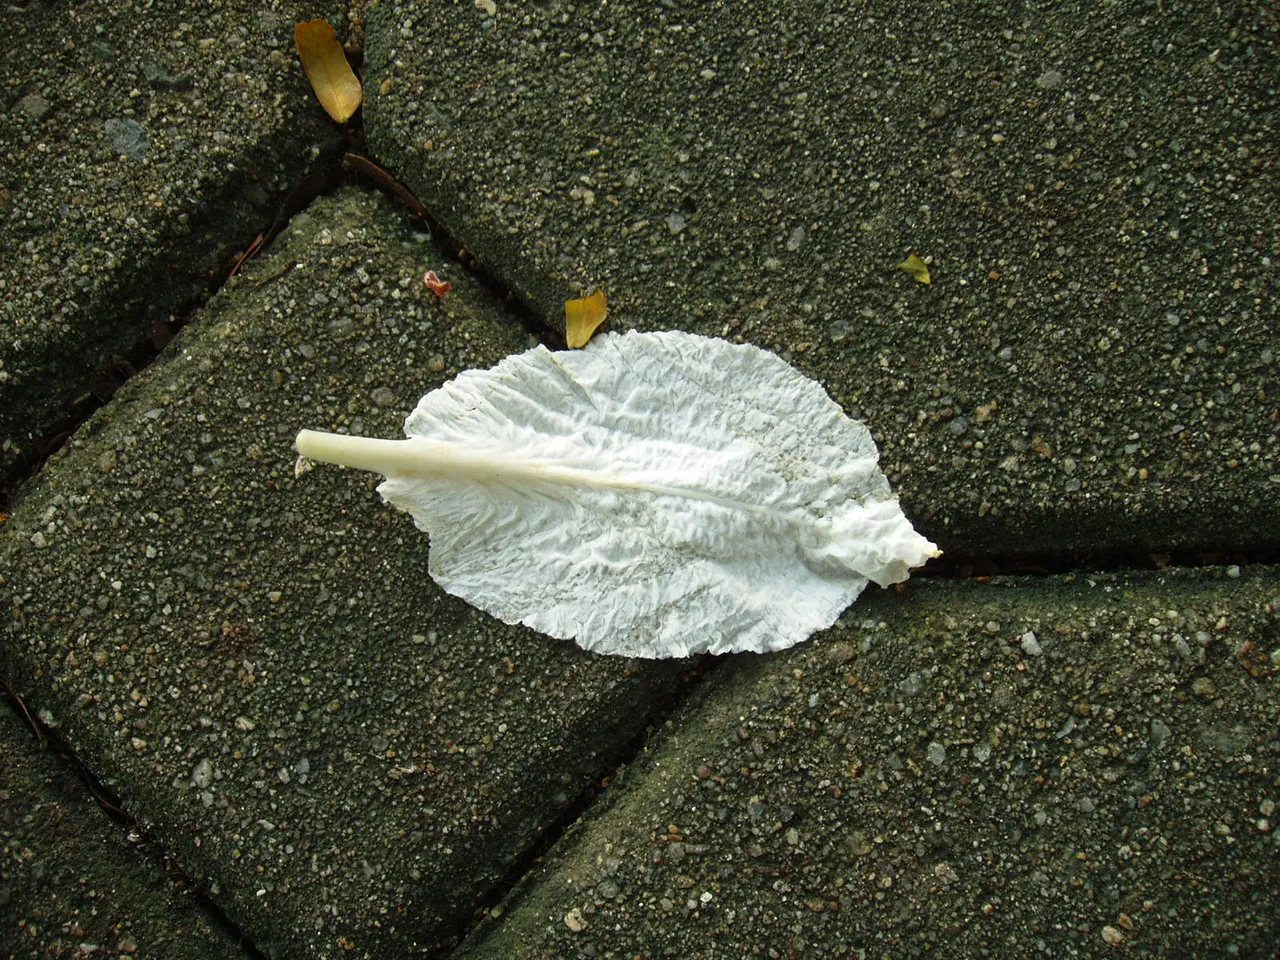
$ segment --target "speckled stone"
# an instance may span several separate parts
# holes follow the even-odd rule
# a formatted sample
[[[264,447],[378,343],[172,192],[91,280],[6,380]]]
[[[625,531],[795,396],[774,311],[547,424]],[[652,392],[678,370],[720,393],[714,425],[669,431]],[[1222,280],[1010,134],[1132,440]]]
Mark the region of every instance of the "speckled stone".
[[[1269,818],[1280,798],[1280,676],[1267,657],[1280,643],[1280,569],[1254,568],[1233,581],[1222,570],[976,583],[914,582],[903,597],[881,594],[848,613],[839,627],[783,654],[729,658],[712,676],[702,697],[686,705],[523,887],[453,955],[458,960],[669,957],[738,960],[743,957],[1108,956],[1108,944],[1123,942],[1126,957],[1272,956],[1280,917],[1280,833]],[[1019,641],[1034,630],[1044,650],[1029,656]],[[1196,695],[1196,678],[1213,678],[1215,697]],[[994,637],[984,627],[995,614],[1006,626]],[[560,922],[567,914],[581,918],[580,931]],[[1178,650],[1183,641],[1196,652],[1189,662]],[[917,674],[921,683],[904,693],[904,680]]]
[[[129,828],[110,820],[84,788],[75,769],[51,752],[41,752],[31,729],[6,703],[0,703],[0,884],[0,954],[12,960],[46,960],[75,956],[138,957],[166,956],[181,960],[243,960],[244,954],[226,931],[214,925],[166,873],[159,851],[129,841]]]
[[[61,418],[100,399],[146,357],[153,326],[185,313],[227,275],[238,253],[271,224],[282,197],[302,178],[321,150],[339,147],[343,135],[316,104],[296,59],[292,29],[300,13],[345,21],[345,5],[286,2],[271,8],[242,0],[168,2],[141,7],[119,0],[93,0],[72,4],[9,4],[3,15],[4,44],[0,52],[0,392],[0,471],[12,473],[37,460],[36,439],[56,432]]]
[[[0,635],[0,669],[118,795],[162,847],[272,958],[399,957],[446,948],[476,907],[547,827],[603,775],[615,750],[643,731],[650,708],[676,684],[681,665],[595,657],[575,646],[496,621],[441,591],[427,573],[428,541],[407,516],[381,504],[373,476],[322,466],[295,477],[294,435],[303,426],[395,438],[418,396],[467,368],[484,367],[529,345],[528,335],[481,286],[406,227],[398,209],[366,192],[346,191],[298,217],[271,256],[252,263],[183,333],[164,359],[127,384],[43,472],[0,532],[0,583],[10,607]],[[422,285],[423,268],[436,269],[454,287],[440,300]]]
[[[1061,3],[1031,13],[991,16],[965,4],[928,10],[885,0],[860,5],[717,2],[686,4],[499,3],[493,16],[469,2],[426,7],[410,0],[382,0],[367,9],[368,141],[475,254],[555,324],[565,299],[598,286],[608,292],[613,327],[674,328],[752,341],[792,361],[871,427],[909,517],[951,553],[1245,548],[1275,541],[1280,524],[1280,443],[1277,439],[1280,341],[1273,318],[1280,259],[1272,226],[1280,216],[1273,158],[1277,33],[1260,6]],[[933,283],[926,287],[895,266],[913,253],[930,260]]]

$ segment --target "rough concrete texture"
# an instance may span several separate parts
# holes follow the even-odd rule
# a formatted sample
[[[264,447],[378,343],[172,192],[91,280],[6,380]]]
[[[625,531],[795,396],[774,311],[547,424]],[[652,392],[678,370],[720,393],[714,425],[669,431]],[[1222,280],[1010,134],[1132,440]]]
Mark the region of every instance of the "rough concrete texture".
[[[609,294],[614,327],[677,328],[747,340],[776,351],[825,384],[839,403],[871,424],[910,517],[952,553],[1250,548],[1280,541],[1280,373],[1273,304],[1280,252],[1276,149],[1280,40],[1268,5],[1122,2],[1020,6],[865,4],[619,3],[451,4],[380,0],[368,4],[365,114],[370,145],[463,241],[554,323],[565,299],[599,286]],[[930,260],[933,284],[924,286],[894,266],[913,253]]]
[[[910,515],[951,554],[1154,550],[1251,550],[1280,542],[1276,330],[1269,312],[1277,274],[1276,27],[1266,6],[1130,2],[1022,7],[710,3],[369,4],[369,145],[483,262],[553,321],[565,297],[603,286],[617,326],[674,327],[748,340],[782,353],[871,426]],[[676,684],[679,667],[602,659],[489,618],[437,590],[427,574],[427,539],[376,500],[374,478],[322,466],[295,477],[291,441],[300,426],[392,436],[421,392],[529,345],[530,338],[387,203],[350,191],[319,203],[79,432],[0,527],[0,671],[140,819],[140,828],[272,958],[440,956],[521,870],[532,846],[600,777]],[[1012,955],[1267,956],[1276,928],[1277,574],[1240,570],[956,584],[921,581],[862,600],[833,631],[783,656],[730,659],[536,875],[465,946],[471,957]],[[241,247],[273,212],[264,199],[306,165],[329,128],[292,62],[292,20],[338,10],[123,3],[15,4],[4,19],[0,298],[7,465],[40,425],[18,397],[75,398],[87,370],[147,328],[115,324],[190,296],[220,251]],[[0,917],[36,917],[47,929],[92,912],[96,898],[68,880],[102,866],[87,853],[47,879],[61,913],[15,884]],[[911,252],[931,259],[928,287],[894,267]],[[439,301],[420,282],[430,267],[456,287]]]
[[[350,190],[296,220],[277,250],[219,295],[159,363],[128,383],[38,478],[6,526],[0,568],[12,608],[0,644],[0,670],[120,796],[123,805],[270,957],[395,957],[443,948],[534,840],[601,774],[613,752],[643,731],[649,709],[676,684],[680,665],[606,659],[492,619],[438,589],[427,573],[428,539],[378,500],[373,476],[321,466],[295,479],[293,437],[302,426],[394,437],[417,397],[468,367],[485,366],[527,346],[529,336],[466,274],[436,261],[433,249],[390,204]],[[421,283],[428,266],[453,283],[456,291],[439,300]]]
[[[0,704],[0,955],[15,960],[80,960],[87,957],[170,957],[179,960],[244,960],[245,954],[224,931],[211,924],[188,895],[180,892],[162,871],[161,861],[140,851],[127,837],[127,828],[108,821],[67,762],[40,750],[32,731],[7,704]]]
[[[914,583],[904,596],[878,595],[816,641],[780,655],[736,658],[722,666],[700,702],[688,704],[558,849],[551,861],[454,955],[459,960],[607,958],[1014,957],[1274,957],[1280,922],[1280,741],[1280,571],[1206,571],[997,583]]]
[[[0,464],[8,474],[38,461],[37,441],[58,430],[62,416],[102,402],[149,350],[153,328],[204,299],[211,283],[225,276],[238,252],[271,223],[279,201],[314,161],[322,145],[340,145],[342,136],[310,96],[293,50],[293,23],[300,12],[343,18],[343,4],[276,4],[271,11],[243,0],[140,4],[112,0],[8,5],[2,16],[4,43],[0,58],[0,412]]]

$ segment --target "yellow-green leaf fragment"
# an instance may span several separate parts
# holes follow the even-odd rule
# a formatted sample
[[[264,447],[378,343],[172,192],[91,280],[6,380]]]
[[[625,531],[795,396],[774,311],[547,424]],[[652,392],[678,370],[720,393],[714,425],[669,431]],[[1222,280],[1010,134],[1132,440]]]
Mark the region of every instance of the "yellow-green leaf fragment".
[[[297,23],[295,32],[296,47],[305,72],[322,107],[338,123],[346,123],[360,106],[363,98],[362,88],[347,59],[343,47],[337,40],[332,27],[325,19]]]
[[[565,301],[566,331],[566,340],[569,348],[576,349],[584,346],[588,343],[595,331],[605,320],[608,314],[606,297],[603,291],[598,290],[589,297]]]
[[[904,261],[897,265],[899,269],[903,270],[919,282],[925,284],[931,284],[931,276],[927,263],[916,254],[912,254]]]

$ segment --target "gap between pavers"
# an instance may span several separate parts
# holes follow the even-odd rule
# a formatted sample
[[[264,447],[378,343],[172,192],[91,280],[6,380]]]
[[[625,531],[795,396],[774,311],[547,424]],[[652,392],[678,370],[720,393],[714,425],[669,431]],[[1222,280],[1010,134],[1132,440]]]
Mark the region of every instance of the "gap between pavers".
[[[740,1],[679,5],[558,3],[424,6],[411,0],[378,0],[367,7],[365,128],[372,148],[476,255],[552,322],[563,322],[562,300],[599,286],[609,294],[614,328],[679,329],[748,340],[779,353],[822,382],[847,411],[870,424],[908,516],[952,555],[1083,553],[1104,558],[1179,547],[1197,551],[1280,547],[1280,350],[1271,292],[1280,278],[1272,121],[1280,38],[1260,5],[1099,5],[1085,0],[994,12],[963,5],[929,9],[882,0],[858,6]],[[912,253],[932,259],[933,284],[925,287],[894,266]]]
[[[456,954],[455,960],[658,958],[985,956],[1271,957],[1280,921],[1280,741],[1280,570],[1261,567],[1238,575],[1206,567],[1203,571],[958,583],[914,582],[904,595],[871,597],[818,639],[778,655],[734,657],[671,719],[648,751],[617,778],[606,796]]]
[[[0,570],[11,605],[0,651],[0,668],[157,841],[266,954],[278,960],[335,956],[388,957],[440,952],[555,819],[592,785],[678,683],[680,665],[606,658],[492,619],[438,589],[427,573],[428,538],[378,500],[375,477],[323,465],[295,478],[293,436],[302,426],[395,437],[419,396],[467,368],[485,367],[530,345],[528,336],[459,268],[434,261],[434,248],[386,201],[348,189],[299,216],[273,252],[218,295],[159,362],[129,382],[37,479],[3,529]],[[421,283],[426,267],[453,283],[454,292],[439,301]]]
[[[304,14],[344,22],[346,5],[283,3],[268,11],[255,2],[170,2],[144,6],[108,0],[81,3],[9,5],[3,16],[5,44],[0,55],[0,331],[0,468],[12,478],[39,460],[34,444],[93,409],[149,355],[153,327],[195,307],[230,269],[237,254],[271,223],[281,199],[325,150],[340,151],[344,136],[316,104],[293,51],[293,24]]]
[[[127,828],[107,820],[69,763],[41,750],[33,732],[7,703],[0,703],[0,955],[16,960],[49,960],[82,956],[164,956],[180,960],[244,960],[245,954],[224,930],[209,921],[189,894],[181,893],[161,870],[161,863],[126,839]]]

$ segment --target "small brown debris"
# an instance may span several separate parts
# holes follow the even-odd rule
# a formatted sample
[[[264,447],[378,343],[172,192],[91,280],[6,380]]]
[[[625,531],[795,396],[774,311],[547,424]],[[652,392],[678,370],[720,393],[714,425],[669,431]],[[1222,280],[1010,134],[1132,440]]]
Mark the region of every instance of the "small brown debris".
[[[362,87],[350,65],[342,45],[338,43],[332,27],[326,20],[319,19],[297,24],[295,31],[295,41],[300,60],[319,102],[329,115],[338,123],[346,123],[361,105],[363,97]]]

